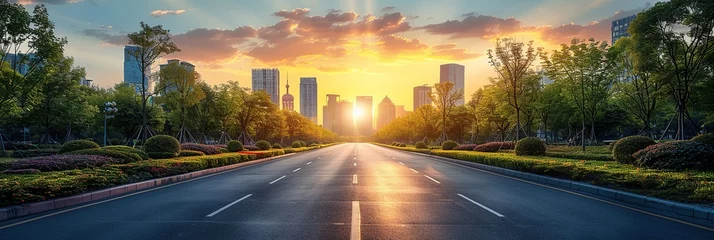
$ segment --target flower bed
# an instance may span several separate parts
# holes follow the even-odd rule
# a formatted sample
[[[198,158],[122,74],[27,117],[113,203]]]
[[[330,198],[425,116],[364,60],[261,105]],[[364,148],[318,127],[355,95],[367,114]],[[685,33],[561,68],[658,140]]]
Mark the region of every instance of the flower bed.
[[[202,152],[206,155],[210,155],[219,154],[221,153],[220,148],[221,147],[215,146],[202,144],[190,143],[183,143],[185,144],[181,144],[181,150],[189,150]]]

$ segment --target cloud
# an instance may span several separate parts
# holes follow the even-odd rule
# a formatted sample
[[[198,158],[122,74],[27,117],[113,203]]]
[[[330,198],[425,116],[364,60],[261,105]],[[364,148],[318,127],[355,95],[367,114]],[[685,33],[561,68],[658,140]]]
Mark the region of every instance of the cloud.
[[[396,9],[397,8],[392,6],[389,6],[382,8],[380,12],[385,13],[394,12]]]
[[[467,49],[461,48],[457,48],[456,45],[457,44],[449,43],[448,44],[438,45],[432,47],[430,57],[438,59],[460,61],[467,60],[477,58],[483,56],[483,54],[472,52],[468,52]]]
[[[340,66],[336,67],[324,66],[322,67],[317,67],[317,70],[328,73],[334,73],[349,72],[350,70],[351,69],[344,67]]]
[[[188,61],[213,62],[227,60],[239,54],[239,45],[245,43],[256,36],[257,30],[248,26],[243,26],[231,30],[199,28],[190,30],[185,33],[172,35],[172,41],[182,50],[169,56]]]
[[[23,5],[32,4],[49,4],[60,5],[68,3],[76,3],[84,1],[82,0],[10,0],[9,2],[14,3],[12,2],[18,3]]]
[[[409,54],[420,53],[429,48],[428,46],[417,39],[410,39],[397,36],[389,35],[387,36],[383,36],[379,45],[381,49],[381,53],[383,53],[389,56],[393,56],[393,55],[409,53]]]
[[[346,51],[343,47],[330,45],[327,41],[312,41],[299,37],[294,36],[279,41],[272,44],[263,44],[252,48],[244,53],[244,54],[262,62],[272,64],[293,64],[298,58],[306,56],[320,56],[334,58],[340,58],[346,56]]]
[[[159,17],[165,15],[177,15],[182,14],[186,12],[186,10],[180,9],[178,10],[155,10],[150,13],[151,16],[155,17]]]
[[[126,35],[115,34],[111,34],[109,30],[101,27],[98,29],[86,29],[79,32],[83,35],[94,37],[100,39],[104,43],[111,45],[122,46],[128,44],[128,39]]]

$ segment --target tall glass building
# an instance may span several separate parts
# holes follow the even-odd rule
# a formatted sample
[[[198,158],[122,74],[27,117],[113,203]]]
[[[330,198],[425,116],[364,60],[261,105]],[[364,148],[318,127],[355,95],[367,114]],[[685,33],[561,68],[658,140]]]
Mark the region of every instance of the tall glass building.
[[[125,46],[124,51],[124,76],[123,83],[130,84],[135,87],[135,91],[139,94],[141,94],[142,77],[141,70],[138,63],[137,59],[131,53],[138,51],[140,47],[134,46]],[[147,67],[143,83],[147,93],[151,93],[153,89],[152,90],[152,85],[149,80],[150,72],[150,68]]]
[[[628,29],[630,24],[636,17],[636,15],[632,15],[624,18],[613,21],[612,24],[611,31],[612,29],[612,40],[611,44],[615,45],[614,44],[618,39],[622,37],[626,37],[631,36],[627,33],[627,29]]]

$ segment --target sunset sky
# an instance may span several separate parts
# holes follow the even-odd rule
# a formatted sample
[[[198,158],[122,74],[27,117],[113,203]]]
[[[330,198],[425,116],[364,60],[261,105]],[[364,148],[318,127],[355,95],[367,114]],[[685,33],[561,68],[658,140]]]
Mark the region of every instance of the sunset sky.
[[[438,82],[439,64],[456,63],[466,66],[466,97],[485,84],[494,73],[485,56],[486,50],[493,47],[496,37],[514,37],[521,41],[535,40],[535,46],[552,48],[575,37],[609,41],[611,20],[635,14],[647,6],[649,0],[465,0],[459,1],[377,0],[295,0],[236,1],[219,0],[18,0],[24,4],[47,4],[51,20],[56,23],[56,35],[67,37],[69,43],[65,48],[66,55],[73,56],[76,64],[86,68],[87,77],[100,87],[110,87],[123,80],[123,47],[127,42],[125,35],[138,30],[140,20],[152,25],[161,24],[173,34],[173,40],[182,51],[167,57],[192,62],[208,84],[217,84],[236,79],[242,86],[250,87],[250,68],[277,67],[281,72],[281,96],[285,91],[285,76],[289,71],[292,94],[296,97],[295,107],[299,107],[299,77],[318,77],[319,122],[322,118],[321,106],[325,103],[325,94],[340,94],[342,98],[354,102],[356,95],[373,96],[375,107],[386,94],[398,105],[406,105],[407,110],[412,110],[412,87]]]

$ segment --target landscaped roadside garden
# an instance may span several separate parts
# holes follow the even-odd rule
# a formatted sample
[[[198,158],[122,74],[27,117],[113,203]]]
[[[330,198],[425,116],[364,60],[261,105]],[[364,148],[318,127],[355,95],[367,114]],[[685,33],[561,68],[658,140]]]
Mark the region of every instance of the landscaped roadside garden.
[[[225,145],[208,145],[189,143],[181,144],[172,136],[160,135],[148,139],[142,149],[125,146],[113,146],[101,147],[92,141],[80,140],[65,143],[61,148],[52,150],[28,148],[23,155],[34,157],[16,158],[0,158],[0,207],[40,201],[92,191],[124,184],[180,174],[260,159],[275,156],[314,149],[330,145],[330,144],[312,144],[308,146],[303,141],[295,141],[288,149],[279,144],[270,144],[266,141],[258,141],[255,146],[243,146],[239,141],[232,141]],[[28,154],[34,150],[43,154]],[[20,156],[19,153],[10,153],[11,156]]]
[[[553,177],[584,182],[600,186],[676,201],[714,206],[714,149],[713,134],[705,134],[688,141],[673,141],[657,143],[646,137],[638,136],[626,137],[615,143],[610,151],[610,146],[599,146],[586,153],[578,152],[575,147],[557,146],[545,146],[542,141],[532,138],[521,139],[517,144],[505,142],[495,142],[476,145],[459,145],[449,140],[438,149],[432,149],[422,142],[418,142],[414,145],[398,144],[378,144],[387,147],[451,158]],[[611,160],[589,160],[604,157],[608,151]],[[578,160],[578,156],[584,156]]]

